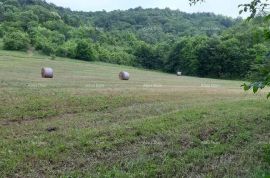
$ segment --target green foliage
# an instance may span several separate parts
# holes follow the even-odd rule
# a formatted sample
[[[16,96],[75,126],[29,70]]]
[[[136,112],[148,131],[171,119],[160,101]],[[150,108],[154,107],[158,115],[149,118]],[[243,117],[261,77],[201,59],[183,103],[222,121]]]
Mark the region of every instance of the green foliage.
[[[17,32],[6,33],[4,36],[3,41],[4,45],[4,49],[9,50],[25,50],[29,47],[30,41],[28,35],[26,33],[19,31],[15,31]]]
[[[239,13],[248,12],[249,12],[249,17],[246,19],[249,21],[258,21],[258,19],[262,21],[263,25],[263,27],[259,33],[252,34],[256,37],[260,37],[264,36],[264,40],[269,41],[270,39],[270,32],[269,28],[270,16],[267,10],[269,8],[270,4],[266,2],[264,2],[260,0],[251,0],[251,3],[241,4],[238,6],[242,8]],[[252,77],[253,82],[249,84],[243,84],[244,90],[248,90],[252,89],[254,93],[258,92],[259,89],[262,89],[266,87],[266,86],[270,86],[270,79],[269,74],[270,76],[269,59],[269,53],[265,63],[261,62],[263,58],[262,57],[265,53],[264,51],[259,54],[259,60],[261,61],[258,61],[258,56],[257,54],[257,59],[254,66],[252,66],[254,71],[249,71],[249,72]],[[204,0],[189,0],[191,5],[192,5]],[[268,99],[270,96],[270,91],[267,96]]]
[[[254,57],[250,54],[248,49],[241,47],[241,42],[236,39],[232,38],[227,40],[222,40],[217,38],[213,38],[206,42],[205,46],[201,47],[198,52],[198,56],[199,66],[198,72],[199,76],[217,77],[226,78],[244,78],[249,70],[252,63],[251,63]]]
[[[4,29],[2,25],[0,25],[0,38],[2,38],[4,34]]]
[[[260,60],[262,53],[266,47],[263,43],[257,45],[251,44],[250,47],[245,46],[240,40],[231,35],[228,35],[226,31],[223,33],[227,36],[219,37],[207,37],[203,36],[182,38],[175,46],[171,51],[169,56],[165,63],[165,67],[167,71],[172,72],[180,71],[186,75],[192,75],[204,77],[225,78],[236,79],[245,78],[248,74],[255,62],[256,56]],[[261,49],[262,50],[257,52],[260,54],[256,54],[257,49]]]
[[[145,68],[152,69],[159,69],[163,66],[163,62],[160,55],[158,55],[158,54],[154,48],[149,45],[142,43],[143,44],[139,44],[135,50],[134,55],[136,58],[136,65],[141,66]]]
[[[97,46],[97,50],[98,58],[99,61],[111,63],[118,64],[128,65],[135,66],[135,61],[136,59],[134,55],[133,54],[129,54],[127,50],[126,52],[125,49],[111,49],[110,45],[109,47],[108,45],[107,48],[101,47],[102,46]]]
[[[96,58],[96,56],[94,48],[91,42],[92,41],[86,40],[81,40],[79,41],[78,41],[76,49],[76,58],[79,59],[89,61],[94,61]]]
[[[261,77],[260,71],[262,67],[266,65],[265,55],[267,54],[268,45],[265,41],[264,36],[270,36],[267,30],[263,30],[266,26],[262,18],[258,17],[250,21],[250,23],[245,23],[240,19],[234,19],[210,13],[199,13],[189,14],[175,10],[165,9],[147,9],[137,8],[124,11],[100,12],[78,12],[56,6],[40,0],[0,0],[1,4],[0,9],[0,38],[4,36],[5,49],[24,50],[30,46],[44,54],[65,57],[75,58],[90,61],[97,60],[105,62],[135,66],[175,73],[177,71],[181,71],[185,75],[189,75],[207,77],[237,79],[249,77],[250,78]],[[195,0],[190,3],[192,4],[199,1]],[[20,33],[18,36],[12,33]]]
[[[19,2],[16,0],[6,0],[5,3],[5,5],[16,6],[14,7],[19,7]]]
[[[198,50],[202,48],[202,47],[208,39],[207,37],[203,36],[199,36],[197,37],[189,37],[183,38],[178,42],[176,44],[169,54],[169,56],[165,63],[166,69],[169,72],[175,72],[180,71],[185,75],[197,75],[198,73],[199,62],[198,57]]]
[[[207,29],[208,26],[216,26],[219,32],[234,24],[234,20],[226,17],[206,13],[200,14],[189,14],[178,11],[173,11],[169,9],[159,10],[161,9],[147,9],[137,8],[124,11],[102,12],[92,12],[88,13],[80,12],[74,12],[64,8],[58,7],[40,0],[23,0],[19,1],[15,0],[1,0],[0,13],[0,38],[5,32],[18,31],[23,31],[29,35],[31,44],[37,50],[39,50],[48,55],[53,54],[75,58],[77,57],[86,59],[92,58],[90,54],[76,54],[77,46],[84,43],[78,44],[81,39],[90,40],[95,47],[94,51],[101,52],[95,56],[98,60],[107,61],[113,63],[133,65],[156,69],[157,68],[162,68],[162,63],[166,59],[168,51],[159,51],[163,48],[156,49],[159,43],[163,42],[167,43],[172,42],[172,46],[177,36],[194,35],[205,34],[212,35],[216,32]],[[141,55],[138,53],[144,53],[143,50],[149,50],[146,56]],[[144,44],[147,48],[137,46],[137,44]],[[148,61],[145,57],[151,57]],[[205,25],[205,21],[210,22]],[[200,29],[203,25],[205,29]],[[137,64],[141,61],[143,63]]]
[[[264,149],[264,158],[267,163],[268,161],[269,166],[270,164],[270,144],[266,144],[268,145],[265,145],[263,149]]]
[[[3,47],[3,39],[0,38],[0,48],[2,51]]]
[[[55,53],[56,46],[54,45],[56,44],[53,44],[47,41],[44,41],[42,44],[41,48],[42,52],[48,55],[51,55]]]
[[[76,41],[72,40],[68,40],[70,41],[67,41],[57,48],[56,54],[59,56],[64,57],[76,58],[76,53],[77,45]]]
[[[46,28],[42,27],[37,27],[33,29],[31,33],[32,35],[32,43],[35,48],[42,51],[43,52],[48,55],[56,53],[56,51],[59,45],[62,45],[65,41],[65,36],[62,34],[56,31],[52,31]]]
[[[50,57],[51,60],[55,60],[56,59],[56,55],[52,54]]]
[[[38,16],[34,14],[35,13],[31,10],[27,11],[25,11],[20,13],[19,16],[20,19],[19,20],[20,25],[22,29],[26,31],[30,30],[34,27],[38,25]]]

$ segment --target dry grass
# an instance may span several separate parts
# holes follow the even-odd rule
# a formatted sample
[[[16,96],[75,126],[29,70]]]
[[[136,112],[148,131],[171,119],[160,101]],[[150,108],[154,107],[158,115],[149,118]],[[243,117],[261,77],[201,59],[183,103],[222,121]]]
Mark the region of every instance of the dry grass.
[[[49,177],[53,176],[96,177],[221,177],[261,177],[269,175],[270,165],[269,159],[270,147],[270,108],[263,92],[256,95],[243,92],[240,86],[242,81],[232,81],[183,77],[128,67],[101,63],[90,63],[66,59],[51,60],[47,57],[35,54],[0,51],[0,169],[1,177]],[[43,66],[53,67],[55,75],[55,79],[41,79],[40,70]],[[120,81],[117,74],[123,70],[128,70],[133,77],[128,81]]]

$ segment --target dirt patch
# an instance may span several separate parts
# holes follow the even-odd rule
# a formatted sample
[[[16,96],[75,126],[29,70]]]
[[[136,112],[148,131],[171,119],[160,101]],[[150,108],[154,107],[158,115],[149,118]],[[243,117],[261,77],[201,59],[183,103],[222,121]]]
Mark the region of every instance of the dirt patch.
[[[196,143],[194,143],[191,135],[187,134],[182,134],[180,137],[179,142],[181,146],[181,148],[185,150],[196,147]]]
[[[45,130],[48,132],[54,132],[60,129],[57,127],[49,127]]]
[[[217,130],[216,128],[203,128],[203,130],[202,128],[199,134],[198,137],[201,141],[206,141],[207,140],[218,131]]]

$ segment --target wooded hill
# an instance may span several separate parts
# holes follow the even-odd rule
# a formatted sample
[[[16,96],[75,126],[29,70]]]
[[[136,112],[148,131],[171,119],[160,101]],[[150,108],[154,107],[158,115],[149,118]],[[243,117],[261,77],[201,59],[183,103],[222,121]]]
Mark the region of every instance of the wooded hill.
[[[262,24],[260,17],[248,23],[240,19],[234,19],[210,13],[199,13],[189,14],[175,10],[165,9],[147,9],[137,8],[124,11],[119,10],[110,12],[103,11],[97,12],[79,12],[49,4],[44,1],[38,0],[0,0],[0,38],[3,38],[3,48],[7,50],[36,50],[51,56],[58,56],[91,61],[100,61],[134,66],[170,72],[182,71],[186,75],[221,78],[246,78],[251,71],[255,70],[265,63],[265,57],[268,46],[265,41],[263,35]]]

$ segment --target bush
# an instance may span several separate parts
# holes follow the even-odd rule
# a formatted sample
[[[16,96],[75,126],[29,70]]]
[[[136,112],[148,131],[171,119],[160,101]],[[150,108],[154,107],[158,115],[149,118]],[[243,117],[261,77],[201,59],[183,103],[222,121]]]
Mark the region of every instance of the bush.
[[[58,48],[56,52],[57,56],[65,57],[76,58],[77,43],[74,41],[68,41],[66,42],[62,45],[59,47]]]
[[[81,40],[80,42],[79,40],[77,45],[76,52],[76,58],[79,59],[83,60],[92,61],[96,59],[96,50],[95,52],[94,48],[89,40]]]
[[[98,57],[99,61],[111,63],[123,65],[128,65],[132,66],[135,65],[135,56],[132,54],[130,54],[122,49],[121,51],[120,49],[116,51],[112,50],[109,50],[103,47],[99,47],[98,52]]]
[[[55,54],[51,54],[50,57],[51,60],[55,60],[56,59],[56,55]]]
[[[30,44],[30,40],[27,34],[23,32],[19,31],[15,32],[13,32],[5,34],[3,39],[4,49],[9,50],[25,50],[29,48]]]
[[[2,25],[0,25],[0,37],[1,39],[4,35],[4,29]]]
[[[44,41],[41,47],[42,52],[47,55],[50,55],[55,54],[56,45],[50,42],[46,41]]]
[[[3,41],[0,37],[0,49],[3,49]]]

